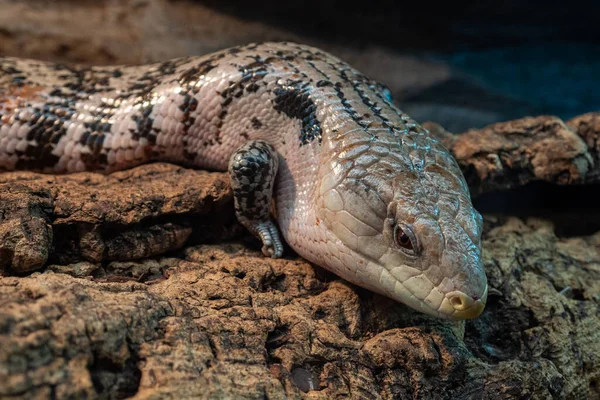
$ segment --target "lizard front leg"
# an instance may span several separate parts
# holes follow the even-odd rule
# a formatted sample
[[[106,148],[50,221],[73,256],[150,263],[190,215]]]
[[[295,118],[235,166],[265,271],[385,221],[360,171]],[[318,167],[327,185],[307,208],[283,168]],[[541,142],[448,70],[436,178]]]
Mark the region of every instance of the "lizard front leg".
[[[262,242],[262,253],[275,259],[281,257],[283,253],[282,240],[275,224],[271,218],[270,209],[274,183],[279,164],[279,156],[271,145],[263,141],[250,141],[241,146],[230,158],[229,171],[234,197],[235,212],[239,222]]]

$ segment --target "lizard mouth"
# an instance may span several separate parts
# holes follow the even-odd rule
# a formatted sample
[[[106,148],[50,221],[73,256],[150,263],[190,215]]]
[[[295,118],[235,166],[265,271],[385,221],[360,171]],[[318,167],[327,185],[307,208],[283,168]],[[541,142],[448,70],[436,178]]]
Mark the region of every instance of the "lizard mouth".
[[[488,293],[488,286],[486,283],[483,293],[480,297],[474,298],[459,290],[455,290],[445,293],[437,286],[433,286],[429,280],[421,274],[412,277],[403,281],[395,276],[394,288],[393,292],[396,292],[391,297],[419,311],[441,318],[451,320],[460,320],[473,319],[481,315],[486,305]],[[431,285],[428,293],[424,292],[422,286],[423,282],[427,282]]]

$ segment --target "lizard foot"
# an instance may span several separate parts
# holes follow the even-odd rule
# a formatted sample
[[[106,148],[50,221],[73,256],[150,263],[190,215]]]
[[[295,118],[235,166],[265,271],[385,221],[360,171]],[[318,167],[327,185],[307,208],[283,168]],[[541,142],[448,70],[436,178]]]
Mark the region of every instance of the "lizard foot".
[[[229,171],[234,198],[234,202],[237,219],[243,225],[255,236],[261,241],[263,254],[268,257],[277,258],[281,257],[283,253],[282,240],[275,224],[271,218],[270,211],[274,182],[279,163],[279,157],[274,148],[266,142],[260,141],[250,141],[241,146],[232,156],[229,163]]]

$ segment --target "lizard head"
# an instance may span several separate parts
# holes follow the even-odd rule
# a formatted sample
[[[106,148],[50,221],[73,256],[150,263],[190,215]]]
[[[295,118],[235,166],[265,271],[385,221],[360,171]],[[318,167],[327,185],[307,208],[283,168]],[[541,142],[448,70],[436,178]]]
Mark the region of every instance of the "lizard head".
[[[426,171],[412,186],[405,180],[414,178],[410,174],[397,177],[393,180],[394,196],[388,207],[382,231],[384,241],[390,245],[385,253],[379,257],[379,262],[390,274],[394,282],[393,297],[419,310],[453,320],[470,319],[479,316],[485,307],[488,289],[486,277],[482,262],[481,245],[482,217],[472,206],[468,192],[447,187],[458,183],[447,171],[433,166],[434,171]]]
[[[471,319],[481,314],[486,304],[488,285],[482,262],[481,243],[482,218],[472,205],[467,185],[456,162],[443,146],[421,130],[410,138],[391,137],[386,140],[381,136],[371,144],[363,142],[359,144],[348,139],[337,147],[332,157],[332,163],[321,178],[319,212],[340,252],[330,251],[330,258],[322,261],[332,270],[355,284],[380,293],[425,313],[453,320]]]

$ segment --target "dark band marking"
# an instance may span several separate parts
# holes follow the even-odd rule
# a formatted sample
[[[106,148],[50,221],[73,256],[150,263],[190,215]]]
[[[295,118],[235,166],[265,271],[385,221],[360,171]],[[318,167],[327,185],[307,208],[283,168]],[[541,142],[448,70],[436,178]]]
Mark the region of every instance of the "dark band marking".
[[[360,126],[365,132],[369,133],[368,128],[369,124],[364,121],[362,115],[359,115],[345,97],[342,87],[341,83],[337,82],[333,87],[338,97],[346,112],[354,122]]]
[[[286,85],[278,85],[273,91],[275,96],[274,103],[274,109],[285,114],[290,118],[295,119],[299,119],[302,123],[301,131],[299,136],[300,142],[300,146],[307,144],[316,139],[321,143],[322,139],[322,132],[319,120],[316,115],[316,106],[310,97],[311,86],[307,82],[297,81],[288,81]]]
[[[39,107],[31,108],[32,115],[26,120],[21,119],[18,115],[13,116],[15,120],[30,127],[25,140],[36,142],[33,144],[28,144],[24,151],[14,150],[18,157],[17,168],[21,168],[33,170],[43,170],[54,166],[58,162],[59,157],[51,153],[58,142],[66,133],[65,123],[71,119],[75,112],[69,101],[59,99],[58,101],[54,103],[49,101],[40,108]]]
[[[251,121],[253,129],[259,129],[263,126],[261,121],[258,118],[254,117],[253,117]]]
[[[311,60],[307,60],[307,64],[323,77],[325,81],[331,81],[331,79],[329,75],[316,66]]]
[[[377,102],[373,102],[362,87],[362,85],[368,85],[380,100],[389,106],[389,102],[379,92],[380,90],[384,86],[371,80],[369,78],[362,74],[352,70],[348,65],[340,63],[340,65],[330,64],[331,68],[338,70],[343,81],[349,83],[365,105],[370,109],[374,116],[378,118],[381,123],[392,135],[396,136],[400,133],[404,133],[404,128],[395,125],[386,117],[381,113],[382,108],[378,106]],[[347,75],[346,71],[351,71],[355,75],[351,78]]]
[[[269,73],[270,64],[275,60],[272,58],[262,58],[258,56],[247,56],[254,61],[237,67],[241,74],[241,78],[235,81],[231,81],[229,86],[224,90],[220,94],[223,99],[221,103],[221,110],[219,114],[219,120],[216,126],[220,129],[228,112],[228,107],[237,99],[243,96],[245,92],[250,93],[254,93],[260,88],[260,84]],[[219,130],[215,139],[216,143],[221,143],[220,130]]]

